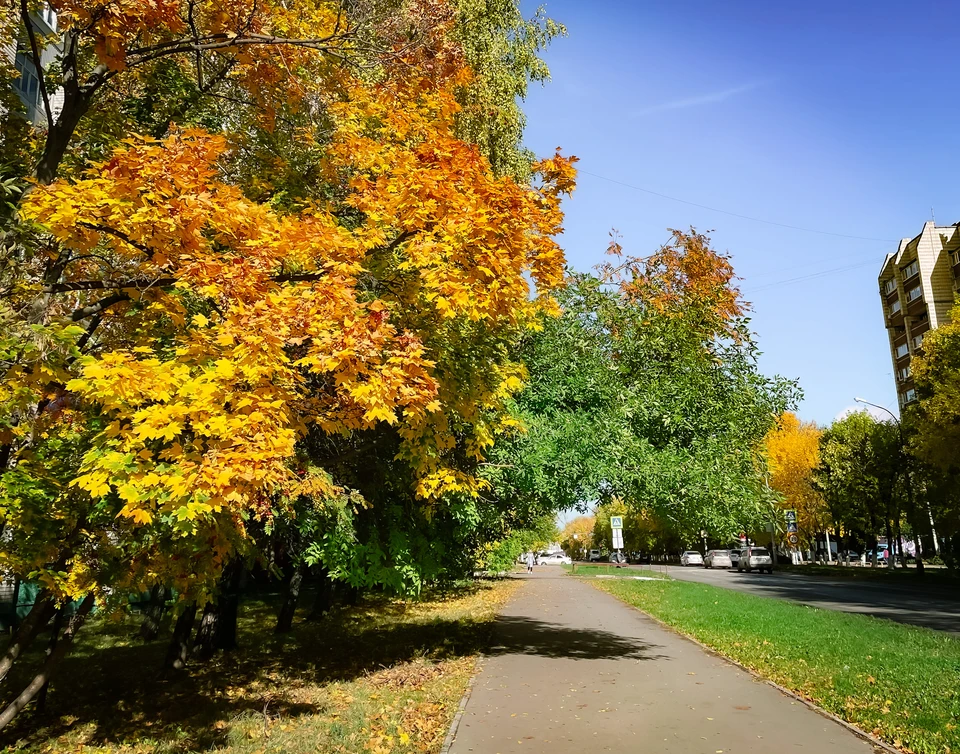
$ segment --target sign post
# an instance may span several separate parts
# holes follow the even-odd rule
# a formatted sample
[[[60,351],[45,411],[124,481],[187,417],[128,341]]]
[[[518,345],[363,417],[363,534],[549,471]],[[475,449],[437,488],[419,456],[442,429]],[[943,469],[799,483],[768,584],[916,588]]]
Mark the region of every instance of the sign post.
[[[787,540],[792,549],[796,550],[799,541],[798,532],[797,513],[796,509],[787,509],[785,513]],[[796,562],[796,558],[792,557],[792,561]]]
[[[621,567],[621,562],[622,555],[621,551],[623,547],[623,516],[611,516],[610,520],[612,533],[612,547],[620,556],[617,561],[617,568]]]

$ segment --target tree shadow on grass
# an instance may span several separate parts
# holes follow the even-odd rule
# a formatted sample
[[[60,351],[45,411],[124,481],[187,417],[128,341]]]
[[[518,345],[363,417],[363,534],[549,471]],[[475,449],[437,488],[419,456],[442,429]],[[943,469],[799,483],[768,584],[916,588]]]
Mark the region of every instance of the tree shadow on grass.
[[[268,713],[288,718],[324,712],[328,701],[316,688],[335,681],[349,681],[417,661],[432,662],[476,654],[488,645],[492,621],[465,616],[458,619],[429,619],[396,600],[371,598],[352,608],[339,609],[317,622],[300,621],[290,635],[273,635],[280,595],[269,595],[243,603],[237,632],[241,649],[219,655],[207,663],[193,663],[181,674],[165,675],[160,672],[170,633],[164,632],[158,640],[146,643],[130,638],[137,628],[133,619],[117,624],[102,620],[93,622],[51,684],[47,714],[39,715],[30,707],[3,733],[0,744],[15,749],[44,749],[49,741],[83,729],[82,741],[88,745],[147,744],[149,750],[195,751],[225,745],[230,720],[249,713]],[[40,662],[45,640],[41,638],[6,680],[1,691],[4,705],[24,687]],[[486,588],[480,584],[432,595],[433,601],[452,600]],[[302,604],[310,605],[312,595],[307,593]]]

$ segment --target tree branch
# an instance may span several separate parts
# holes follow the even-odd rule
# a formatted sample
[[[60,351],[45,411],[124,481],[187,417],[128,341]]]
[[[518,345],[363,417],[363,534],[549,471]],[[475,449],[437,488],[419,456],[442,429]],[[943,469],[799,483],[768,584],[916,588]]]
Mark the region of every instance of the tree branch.
[[[125,292],[121,291],[105,297],[94,303],[76,310],[71,314],[71,320],[76,322],[101,313],[111,306],[117,303],[130,300],[130,296]]]
[[[166,277],[145,277],[116,280],[88,280],[57,283],[43,287],[44,294],[51,294],[85,290],[124,290],[131,289],[143,291],[147,289],[174,285],[181,278],[170,276]],[[267,279],[274,283],[309,282],[323,279],[328,273],[324,270],[299,273],[283,273],[271,276]],[[414,231],[404,231],[384,247],[379,247],[380,251],[391,251],[415,235]],[[112,234],[127,240],[121,232],[106,228]]]
[[[154,257],[156,250],[142,243],[133,240],[124,232],[103,225],[79,221],[76,225],[98,232],[115,237],[144,253],[149,259]]]

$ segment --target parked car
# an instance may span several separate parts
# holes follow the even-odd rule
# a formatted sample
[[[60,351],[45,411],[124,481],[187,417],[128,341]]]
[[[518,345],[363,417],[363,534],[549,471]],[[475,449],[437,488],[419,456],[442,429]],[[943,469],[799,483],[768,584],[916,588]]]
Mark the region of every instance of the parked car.
[[[638,564],[651,564],[652,560],[650,554],[642,552],[634,552],[629,554],[628,558],[628,562]]]
[[[738,564],[742,551],[742,549],[738,548],[733,548],[728,551],[731,563],[731,568],[736,567]]]
[[[555,552],[553,553],[545,553],[540,555],[539,562],[540,565],[560,564],[564,564],[568,565],[572,564],[572,559],[562,552]]]
[[[680,558],[680,566],[703,565],[703,556],[697,551],[684,551]]]
[[[588,562],[602,562],[602,555],[600,549],[590,549],[588,556]]]
[[[609,558],[609,562],[616,564],[619,567],[627,564],[628,560],[626,555],[618,551],[610,554]]]
[[[745,570],[748,572],[755,570],[761,571],[766,571],[772,574],[773,570],[772,558],[769,551],[765,548],[761,547],[749,547],[742,551],[742,552],[737,564],[737,569],[740,573]]]
[[[703,559],[703,564],[705,568],[712,568],[716,567],[723,568],[728,568],[733,567],[729,550],[709,550],[705,555]]]

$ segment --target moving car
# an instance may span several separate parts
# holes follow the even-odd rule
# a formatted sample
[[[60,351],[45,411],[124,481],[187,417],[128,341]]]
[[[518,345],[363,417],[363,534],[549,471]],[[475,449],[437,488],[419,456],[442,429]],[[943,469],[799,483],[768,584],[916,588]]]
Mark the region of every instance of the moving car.
[[[765,548],[761,547],[749,547],[742,551],[741,555],[737,564],[737,569],[740,573],[744,570],[749,572],[756,570],[763,572],[766,571],[772,574],[773,570],[772,558],[769,551]]]
[[[733,567],[729,550],[709,550],[703,558],[703,564],[705,568],[712,568],[716,567],[723,568],[728,568]]]
[[[703,556],[697,551],[684,551],[680,558],[680,566],[703,565]]]
[[[617,564],[619,568],[622,565],[626,565],[628,561],[626,555],[620,552],[613,552],[609,557],[609,562]]]
[[[555,552],[553,553],[545,553],[540,555],[539,560],[539,565],[560,564],[564,564],[568,565],[572,564],[572,559],[562,552]]]

